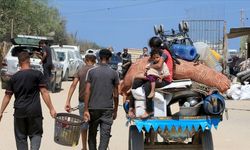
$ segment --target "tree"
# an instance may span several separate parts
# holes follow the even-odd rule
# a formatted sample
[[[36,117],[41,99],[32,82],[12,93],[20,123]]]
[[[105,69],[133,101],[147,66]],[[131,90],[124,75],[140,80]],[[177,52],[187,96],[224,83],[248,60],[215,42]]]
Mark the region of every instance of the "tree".
[[[62,18],[57,8],[48,5],[48,0],[0,0],[0,41],[10,41],[11,36],[11,25],[12,21],[14,26],[13,31],[14,37],[19,34],[29,35],[46,36],[53,34],[54,39],[54,43],[67,44],[76,45],[77,44],[81,45],[81,49],[85,50],[90,48],[99,49],[100,47],[96,43],[92,42],[77,40],[76,35],[71,34],[67,33],[66,28],[66,19]]]

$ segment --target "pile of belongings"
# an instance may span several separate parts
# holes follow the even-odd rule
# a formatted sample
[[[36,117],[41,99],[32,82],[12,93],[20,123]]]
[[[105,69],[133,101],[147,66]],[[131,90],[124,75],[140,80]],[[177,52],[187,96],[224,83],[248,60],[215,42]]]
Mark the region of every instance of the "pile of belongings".
[[[222,69],[215,57],[212,54],[209,47],[206,43],[198,42],[200,43],[194,43],[194,46],[200,56],[199,60],[200,59],[205,63],[197,63],[195,62],[182,59],[178,56],[177,59],[180,63],[181,64],[175,64],[174,70],[174,74],[173,78],[176,80],[185,79],[190,79],[194,81],[217,89],[221,92],[223,93],[227,91],[230,87],[231,82],[226,76],[219,72],[222,70]],[[122,93],[127,91],[132,85],[132,80],[135,75],[139,73],[145,72],[146,65],[148,64],[148,58],[138,59],[134,64],[132,64],[127,73],[122,84],[121,85],[121,91]]]
[[[227,97],[234,100],[245,100],[250,99],[250,83],[249,85],[250,79],[250,58],[244,61],[243,61],[239,64],[240,70],[236,75],[236,79],[232,84],[230,88],[227,92]],[[237,82],[238,81],[240,82]]]
[[[250,58],[240,63],[240,72],[236,74],[236,75],[242,84],[246,81],[249,82],[250,82]]]

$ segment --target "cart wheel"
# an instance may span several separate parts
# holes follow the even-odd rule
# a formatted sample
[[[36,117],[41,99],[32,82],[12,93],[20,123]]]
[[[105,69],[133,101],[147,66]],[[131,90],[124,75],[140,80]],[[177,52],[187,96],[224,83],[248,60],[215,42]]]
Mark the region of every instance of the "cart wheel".
[[[203,132],[201,132],[201,138],[203,150],[214,150],[213,144],[212,133],[211,135],[211,130],[206,130]]]
[[[144,150],[144,147],[143,134],[141,131],[140,134],[136,126],[135,125],[131,125],[129,128],[129,150]]]
[[[199,132],[195,132],[194,136],[192,138],[192,144],[199,145],[201,144],[201,135],[202,131],[197,131]]]

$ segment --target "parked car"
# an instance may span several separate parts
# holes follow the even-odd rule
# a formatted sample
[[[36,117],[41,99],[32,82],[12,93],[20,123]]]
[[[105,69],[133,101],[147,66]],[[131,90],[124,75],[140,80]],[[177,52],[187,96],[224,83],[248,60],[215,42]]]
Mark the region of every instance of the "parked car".
[[[55,49],[51,48],[51,53],[53,65],[52,73],[51,84],[51,90],[52,92],[56,92],[56,91],[61,89],[63,77],[63,66],[60,62],[58,58],[57,53],[53,50]]]
[[[59,60],[63,66],[63,80],[67,80],[66,81],[73,77],[73,76],[80,67],[82,67],[83,63],[83,61],[81,57],[79,49],[78,50],[77,46],[65,45],[60,46],[58,45],[54,45],[50,47],[53,48],[57,54]]]
[[[77,70],[85,64],[80,53],[80,51],[76,50],[74,52],[76,64],[77,64]]]
[[[40,59],[34,52],[41,52],[41,50],[38,46],[38,43],[41,39],[46,40],[46,38],[45,37],[31,36],[19,36],[16,38],[12,39],[12,44],[13,44],[7,53],[2,62],[3,67],[0,72],[1,75],[2,89],[5,89],[8,81],[14,73],[16,73],[20,68],[18,63],[18,59],[17,57],[20,52],[25,51],[29,52],[30,56],[31,56],[30,60],[31,64],[31,68],[43,72],[43,68],[41,64],[38,62],[42,61]],[[52,48],[51,52],[54,66],[52,72],[51,83],[51,88],[52,92],[55,92],[56,90],[61,88],[62,72],[62,66],[59,62],[57,58],[56,54]]]

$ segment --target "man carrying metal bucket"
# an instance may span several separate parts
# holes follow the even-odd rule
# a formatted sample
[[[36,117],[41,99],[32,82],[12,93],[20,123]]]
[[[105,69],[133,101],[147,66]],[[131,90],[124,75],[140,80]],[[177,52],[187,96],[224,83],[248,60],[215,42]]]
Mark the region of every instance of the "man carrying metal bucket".
[[[78,71],[74,76],[74,79],[71,85],[68,93],[68,97],[65,106],[65,110],[68,112],[70,112],[71,108],[70,102],[73,94],[78,83],[79,81],[79,104],[78,106],[80,115],[83,119],[84,105],[84,99],[85,91],[84,93],[85,87],[85,83],[86,75],[89,69],[93,68],[95,63],[96,63],[96,57],[93,51],[90,51],[93,53],[90,53],[90,52],[85,55],[85,63],[87,64],[80,69]],[[81,130],[82,140],[82,146],[83,146],[82,150],[87,150],[87,130],[88,126],[87,123],[83,123]]]
[[[88,138],[89,150],[96,150],[96,142],[97,128],[100,124],[100,141],[99,150],[106,150],[108,146],[110,137],[111,128],[114,119],[116,119],[118,107],[118,88],[119,80],[118,73],[109,67],[108,63],[112,55],[112,53],[107,49],[102,49],[99,53],[100,61],[99,65],[93,68],[88,71],[86,79],[85,98],[84,97],[85,102],[84,119],[85,121],[89,121],[89,134]]]
[[[42,98],[49,109],[51,117],[55,118],[56,112],[53,106],[50,98],[49,93],[46,87],[46,81],[43,74],[39,71],[31,69],[30,66],[30,56],[28,52],[21,52],[18,56],[19,64],[21,68],[18,72],[13,75],[10,80],[6,89],[5,95],[3,99],[2,104],[0,111],[0,122],[4,111],[9,103],[13,93],[15,97],[14,106],[14,124],[16,144],[17,150],[28,150],[28,146],[27,137],[29,137],[31,145],[31,150],[39,150],[43,131],[42,123],[43,119],[39,92],[41,92]]]

